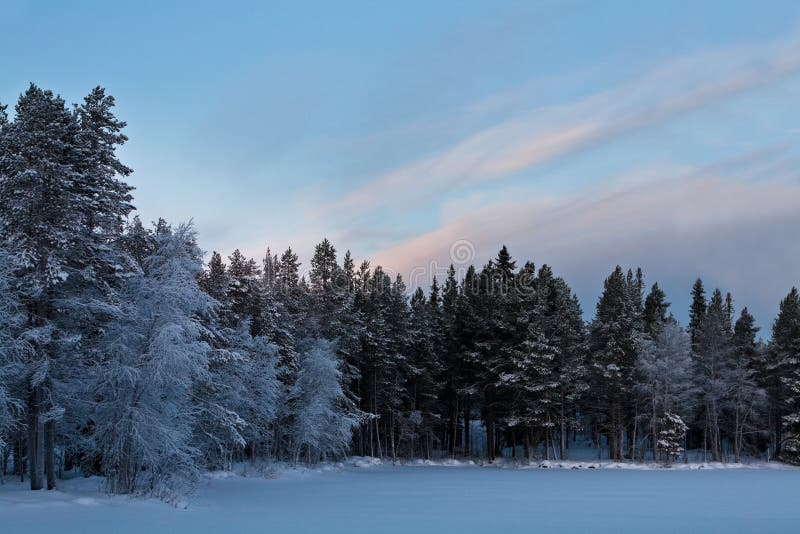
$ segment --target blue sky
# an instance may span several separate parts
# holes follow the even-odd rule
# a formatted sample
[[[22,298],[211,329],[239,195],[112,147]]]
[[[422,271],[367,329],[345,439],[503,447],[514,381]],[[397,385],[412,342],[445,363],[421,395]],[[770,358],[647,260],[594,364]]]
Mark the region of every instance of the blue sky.
[[[800,278],[800,151],[800,2],[707,1],[701,2],[218,2],[4,2],[0,8],[0,102],[12,103],[31,80],[77,102],[97,83],[117,97],[118,115],[130,124],[122,159],[135,170],[136,204],[144,220],[195,218],[203,248],[228,254],[236,247],[256,257],[291,244],[305,260],[321,237],[421,284],[447,267],[455,248],[482,264],[505,242],[517,259],[550,264],[573,285],[590,315],[603,279],[616,263],[643,267],[648,281],[664,286],[679,318],[685,320],[689,287],[696,276],[733,293],[737,308],[747,306],[768,329],[780,300]]]

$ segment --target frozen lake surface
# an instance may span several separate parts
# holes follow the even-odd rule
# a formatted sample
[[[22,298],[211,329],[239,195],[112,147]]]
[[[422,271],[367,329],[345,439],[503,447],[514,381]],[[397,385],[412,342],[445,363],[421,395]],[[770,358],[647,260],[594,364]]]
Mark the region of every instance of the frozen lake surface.
[[[136,533],[179,532],[347,532],[553,532],[797,532],[800,521],[800,470],[790,468],[670,470],[617,469],[509,469],[477,467],[353,466],[321,472],[285,472],[275,479],[228,477],[211,478],[202,483],[186,509],[177,509],[158,501],[104,496],[97,492],[98,479],[65,481],[60,492],[27,492],[21,484],[7,481],[0,489],[0,523],[3,533],[30,532]]]

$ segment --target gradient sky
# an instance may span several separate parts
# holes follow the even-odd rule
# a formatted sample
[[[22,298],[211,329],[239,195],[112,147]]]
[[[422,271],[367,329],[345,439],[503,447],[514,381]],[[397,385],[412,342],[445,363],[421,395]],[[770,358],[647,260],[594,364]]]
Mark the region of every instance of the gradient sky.
[[[326,236],[339,248],[403,274],[413,286],[444,270],[452,258],[483,264],[504,242],[517,259],[549,264],[574,287],[590,317],[604,278],[618,264],[643,267],[647,282],[663,285],[678,317],[685,322],[689,288],[696,277],[733,294],[737,309],[748,305],[767,334],[779,301],[800,278],[800,2],[711,1],[341,2],[13,2],[0,3],[0,102],[12,104],[31,80],[76,102],[98,83],[115,96],[131,140],[120,153],[134,170],[135,202],[143,219],[195,220],[203,248],[229,254],[235,247],[261,259],[267,245],[278,251],[291,244],[307,265],[314,244]]]

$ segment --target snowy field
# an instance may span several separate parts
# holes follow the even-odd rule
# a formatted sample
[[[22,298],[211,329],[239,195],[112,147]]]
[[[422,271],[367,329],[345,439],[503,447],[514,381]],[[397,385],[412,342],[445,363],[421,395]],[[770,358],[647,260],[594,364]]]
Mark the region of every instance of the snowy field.
[[[61,491],[30,493],[16,481],[0,486],[0,522],[3,533],[30,532],[136,533],[181,532],[348,532],[505,532],[512,530],[519,532],[797,532],[800,524],[800,470],[790,468],[688,469],[661,470],[601,468],[589,469],[509,469],[472,466],[353,466],[317,471],[286,471],[274,479],[221,476],[206,479],[184,510],[157,501],[104,496],[97,492],[98,478],[63,481]]]

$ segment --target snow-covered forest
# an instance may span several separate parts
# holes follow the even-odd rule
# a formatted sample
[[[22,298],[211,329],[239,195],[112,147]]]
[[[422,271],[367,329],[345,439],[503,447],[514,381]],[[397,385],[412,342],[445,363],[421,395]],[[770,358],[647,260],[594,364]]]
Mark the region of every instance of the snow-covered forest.
[[[580,302],[565,281],[547,265],[516,258],[502,245],[493,261],[433,280],[430,288],[409,290],[401,277],[390,277],[381,266],[358,262],[324,238],[314,249],[307,278],[293,249],[249,259],[239,252],[205,257],[192,224],[159,220],[150,226],[134,215],[132,189],[125,181],[132,171],[116,156],[126,124],[114,115],[114,98],[98,87],[74,107],[52,92],[30,85],[12,110],[0,106],[0,455],[3,476],[29,481],[31,489],[55,488],[65,471],[104,476],[110,493],[155,495],[169,500],[189,489],[203,472],[229,469],[238,462],[284,462],[308,465],[354,455],[398,459],[466,458],[567,459],[576,433],[590,439],[599,459],[666,464],[684,461],[687,450],[699,451],[708,461],[737,463],[750,458],[800,462],[800,293],[793,287],[777,306],[772,332],[760,332],[747,308],[735,309],[733,295],[694,283],[689,325],[680,325],[671,314],[667,295],[638,269],[617,267],[607,276],[591,322],[585,322]]]

